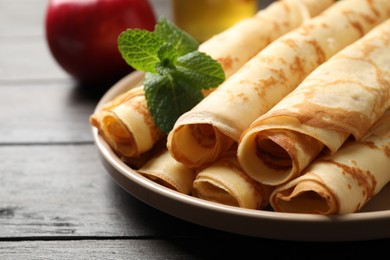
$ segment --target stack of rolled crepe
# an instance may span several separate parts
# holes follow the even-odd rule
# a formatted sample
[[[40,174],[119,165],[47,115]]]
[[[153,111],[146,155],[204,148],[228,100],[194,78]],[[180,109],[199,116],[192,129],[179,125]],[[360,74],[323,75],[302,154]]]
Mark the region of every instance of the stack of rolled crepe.
[[[341,51],[331,59],[318,68],[312,73],[292,92],[265,114],[259,117],[242,135],[237,151],[237,155],[243,169],[253,178],[262,183],[270,185],[278,185],[291,180],[299,176],[305,167],[309,165],[325,147],[332,153],[336,152],[351,134],[357,140],[361,139],[372,125],[379,119],[390,106],[390,19],[375,28],[364,37]]]
[[[276,169],[272,165],[273,161],[266,164],[269,168],[259,167],[258,160],[267,162],[269,156],[281,156],[275,159],[276,165],[280,170],[289,165],[282,156],[305,147],[308,154],[301,158],[291,160],[294,162],[317,156],[321,149],[324,153],[304,170],[302,176],[276,188],[272,185],[257,182],[247,174],[237,162],[233,147],[223,158],[200,170],[194,182],[194,195],[204,199],[245,208],[260,209],[267,206],[268,199],[275,211],[286,212],[322,214],[327,215],[357,212],[390,181],[390,96],[390,19],[375,28],[364,37],[346,48],[319,67],[311,74],[289,95],[262,117],[268,119],[264,132],[252,132],[258,134],[239,143],[238,155],[241,163],[253,164],[252,170],[260,176],[275,174]],[[282,142],[292,136],[289,131],[305,132],[311,130],[304,125],[322,127],[314,130],[314,134],[321,134],[321,140],[331,139],[324,143],[333,143],[333,154],[324,154],[330,150],[322,149],[324,145],[319,144],[299,133],[300,139],[291,139],[286,143]],[[269,143],[274,140],[281,143],[286,151],[273,147]],[[336,131],[340,133],[338,137],[333,134],[324,135],[322,130]],[[261,151],[268,148],[270,155],[265,157]],[[251,156],[241,152],[250,147]],[[349,134],[354,134],[348,142],[344,142]],[[287,130],[285,136],[279,133]],[[339,150],[340,142],[345,144]],[[278,129],[279,124],[283,130]]]
[[[279,212],[302,213],[307,213],[328,215],[354,213],[361,210],[371,199],[374,196],[380,192],[386,184],[390,182],[390,111],[389,109],[361,141],[353,140],[348,140],[336,153],[332,154],[323,155],[317,159],[304,171],[303,175],[287,183],[276,188],[272,194],[270,200],[271,205],[275,211]]]
[[[206,53],[216,60],[222,65],[226,79],[238,69],[238,68],[272,41],[289,31],[297,27],[312,15],[316,15],[335,1],[333,0],[326,0],[322,1],[312,0],[280,0],[261,10],[254,17],[243,20],[230,28],[205,42],[199,46],[199,50]],[[148,109],[143,91],[143,87],[141,86],[134,89],[130,89],[128,92],[112,101],[90,117],[90,123],[97,128],[99,132],[117,154],[123,158],[137,158],[151,150],[155,144],[162,139],[164,135],[156,126]]]
[[[298,86],[305,77],[321,64],[342,49],[360,38],[377,25],[390,17],[390,0],[346,0],[335,3],[318,16],[311,19],[295,30],[282,36],[273,42],[248,61],[233,75],[226,80],[214,91],[188,112],[181,116],[168,136],[167,145],[170,152],[175,159],[191,167],[198,167],[216,160],[225,153],[234,142],[238,142],[243,131],[258,117],[266,112]]]

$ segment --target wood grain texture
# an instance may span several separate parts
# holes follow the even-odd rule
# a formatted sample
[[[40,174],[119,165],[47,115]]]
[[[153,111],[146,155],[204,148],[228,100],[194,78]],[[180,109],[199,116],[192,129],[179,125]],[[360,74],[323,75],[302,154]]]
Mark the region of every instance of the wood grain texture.
[[[73,145],[62,145],[0,146],[0,238],[23,237],[56,237],[60,236],[103,237],[120,237],[124,236],[135,237],[152,237],[188,235],[192,233],[194,235],[201,233],[206,229],[188,223],[162,213],[146,205],[132,197],[118,186],[107,173],[99,160],[96,148],[93,144],[81,145]],[[159,221],[150,222],[150,216]]]
[[[35,80],[59,79],[63,80],[69,78],[56,63],[49,52],[45,39],[45,14],[48,1],[44,0],[31,1],[25,0],[11,1],[13,0],[0,0],[0,88],[3,82],[15,81],[14,82]]]
[[[63,143],[92,142],[91,127],[88,120],[96,105],[96,100],[83,95],[79,89],[75,86],[66,82],[28,82],[30,83],[16,84],[9,83],[0,85],[0,112],[0,122],[0,143],[5,144],[46,143]]]
[[[0,87],[5,84],[13,83],[14,84],[21,83],[38,82],[43,83],[49,80],[53,81],[56,80],[64,81],[71,85],[71,79],[59,66],[48,51],[48,47],[41,37],[14,38],[0,39],[0,69]]]
[[[10,0],[0,0],[0,39],[21,39],[19,40],[27,39],[35,37],[42,37],[44,33],[44,22],[46,9],[48,0],[35,0],[37,1],[21,0],[16,1]]]
[[[266,257],[273,259],[324,259],[345,259],[364,254],[368,254],[374,258],[382,256],[387,253],[383,245],[387,241],[372,241],[349,243],[308,243],[265,240],[242,237],[223,237],[219,239],[203,237],[179,237],[175,238],[153,239],[115,239],[93,240],[89,239],[83,240],[64,240],[60,241],[54,240],[15,241],[1,242],[0,249],[2,260],[15,259],[135,259],[181,259],[259,259]]]

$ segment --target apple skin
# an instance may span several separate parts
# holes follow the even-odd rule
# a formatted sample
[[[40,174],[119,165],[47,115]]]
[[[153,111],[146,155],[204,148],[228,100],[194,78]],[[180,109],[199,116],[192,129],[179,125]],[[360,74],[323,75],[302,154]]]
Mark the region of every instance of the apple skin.
[[[134,69],[127,64],[119,53],[117,40],[120,33],[128,29],[138,28],[153,31],[156,23],[156,19],[153,8],[147,0],[49,0],[46,12],[45,26],[46,38],[49,48],[56,61],[65,71],[76,79],[80,84],[98,84],[113,83],[134,70]]]

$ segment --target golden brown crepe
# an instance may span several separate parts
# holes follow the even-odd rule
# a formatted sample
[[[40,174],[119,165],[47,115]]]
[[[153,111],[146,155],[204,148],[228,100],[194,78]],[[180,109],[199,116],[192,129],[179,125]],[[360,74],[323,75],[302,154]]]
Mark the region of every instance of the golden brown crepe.
[[[208,54],[222,65],[226,77],[230,77],[239,68],[247,61],[270,43],[282,35],[298,27],[305,21],[317,15],[335,2],[335,0],[280,0],[272,2],[266,9],[261,9],[255,16],[241,20],[228,29],[214,36],[210,39],[200,45],[199,50]]]
[[[153,148],[156,143],[164,136],[154,123],[149,111],[145,105],[146,103],[143,87],[138,86],[116,97],[111,101],[106,104],[97,112],[90,117],[90,123],[98,129],[100,133],[115,152],[122,157],[137,157]]]
[[[390,0],[348,0],[335,3],[318,16],[311,19],[295,30],[282,36],[273,42],[246,63],[233,75],[229,78],[191,110],[181,116],[168,136],[167,145],[170,152],[175,159],[191,167],[198,167],[218,159],[234,142],[238,142],[243,131],[258,117],[265,113],[300,84],[303,79],[317,67],[343,48],[357,40],[370,30],[390,16]]]
[[[304,168],[326,147],[334,154],[351,134],[359,141],[366,132],[383,114],[390,106],[390,18],[370,32],[364,37],[341,51],[313,72],[292,92],[265,114],[261,116],[243,133],[238,148],[238,157],[241,165],[250,176],[259,182],[271,185],[279,185],[299,176]]]
[[[323,155],[317,159],[305,169],[303,175],[287,183],[276,188],[272,194],[270,200],[271,205],[275,211],[279,212],[302,213],[309,213],[327,215],[342,214],[351,213],[359,211],[376,195],[381,191],[386,184],[390,182],[390,110],[388,110],[380,120],[364,138],[359,141],[353,140],[348,140],[337,152],[332,155]]]
[[[272,40],[300,25],[309,15],[315,15],[328,6],[332,4],[335,0],[325,0],[320,3],[316,0],[281,0],[260,11],[255,17],[247,19],[227,30],[203,43],[198,49],[204,52],[220,62],[227,78],[232,74],[244,63]],[[124,97],[119,97],[112,101],[99,111],[96,111],[90,118],[90,123],[94,126],[99,129],[100,134],[104,137],[116,153],[123,158],[137,158],[149,151],[163,136],[162,132],[157,128],[147,107],[142,87],[127,92]],[[207,95],[210,91],[205,91],[203,95]]]
[[[191,194],[192,190],[192,185],[195,178],[195,171],[187,167],[183,164],[178,162],[172,158],[170,154],[166,149],[163,149],[155,155],[138,170],[139,173],[153,181],[173,190],[177,191],[184,194]]]
[[[242,169],[239,164],[234,150],[230,150],[222,158],[211,164],[199,170],[193,183],[193,195],[202,199],[232,206],[251,209],[262,209],[269,205],[269,198],[272,191],[273,187],[261,184],[256,182],[247,175]]]

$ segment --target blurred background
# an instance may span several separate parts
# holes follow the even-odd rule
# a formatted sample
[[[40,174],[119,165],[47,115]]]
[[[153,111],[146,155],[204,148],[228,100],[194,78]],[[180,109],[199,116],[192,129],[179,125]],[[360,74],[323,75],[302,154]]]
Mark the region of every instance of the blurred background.
[[[65,71],[52,54],[48,51],[47,34],[45,31],[45,21],[50,0],[20,0],[16,1],[8,0],[0,0],[0,34],[2,35],[0,53],[0,57],[12,56],[15,59],[0,59],[0,81],[4,82],[27,81],[43,80],[42,79],[57,81],[60,80],[75,80],[75,84],[79,83]],[[156,19],[161,16],[165,16],[174,21],[174,10],[173,5],[175,2],[190,3],[190,0],[149,0],[149,2],[155,12]],[[123,76],[123,73],[103,83],[103,91]],[[272,1],[270,0],[255,0],[258,9],[264,8]],[[203,2],[213,2],[216,0],[194,0],[198,5],[196,10],[206,12],[199,6]],[[38,62],[30,58],[32,52],[43,59]],[[208,14],[206,18],[212,21],[215,17]],[[245,0],[234,0],[237,2],[248,2]],[[81,85],[96,85],[95,83],[87,84],[81,83]],[[224,5],[231,0],[223,0]],[[185,8],[181,3],[179,8]],[[188,25],[188,19],[195,19],[188,17],[186,22]],[[228,23],[232,23],[231,19]],[[131,72],[127,70],[125,73]],[[109,64],[105,67],[110,67]]]

